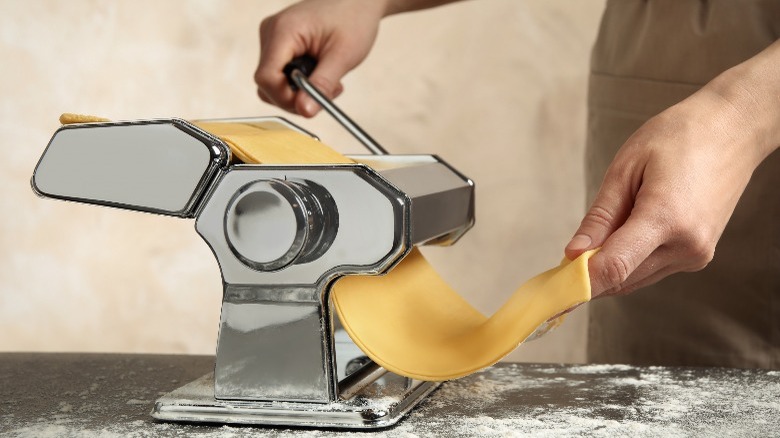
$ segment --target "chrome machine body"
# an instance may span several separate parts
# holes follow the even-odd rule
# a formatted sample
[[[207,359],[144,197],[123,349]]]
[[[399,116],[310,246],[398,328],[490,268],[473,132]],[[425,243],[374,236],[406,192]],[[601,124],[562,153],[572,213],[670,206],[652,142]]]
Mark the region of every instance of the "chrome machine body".
[[[224,288],[215,371],[158,399],[151,415],[161,420],[322,427],[372,428],[392,425],[437,385],[391,374],[367,359],[339,327],[329,302],[329,287],[342,275],[379,275],[393,268],[416,244],[450,245],[472,226],[474,218],[474,184],[435,156],[368,155],[351,157],[356,164],[330,165],[287,165],[231,164],[230,149],[220,139],[181,119],[65,125],[54,134],[31,179],[34,190],[42,196],[195,219],[195,228],[212,249],[222,272]],[[281,118],[242,119],[272,128],[301,130]]]

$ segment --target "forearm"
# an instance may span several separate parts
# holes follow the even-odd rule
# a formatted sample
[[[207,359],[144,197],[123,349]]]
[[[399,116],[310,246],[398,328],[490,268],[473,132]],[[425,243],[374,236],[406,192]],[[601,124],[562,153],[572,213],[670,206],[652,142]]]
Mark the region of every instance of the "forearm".
[[[439,6],[463,0],[385,0],[385,16],[406,12],[409,12]],[[370,2],[375,0],[366,0]]]
[[[756,165],[780,147],[780,39],[756,56],[728,70],[717,77],[703,88],[702,92],[725,104],[725,111],[730,112],[738,119],[743,134],[750,136],[750,143],[755,146]]]

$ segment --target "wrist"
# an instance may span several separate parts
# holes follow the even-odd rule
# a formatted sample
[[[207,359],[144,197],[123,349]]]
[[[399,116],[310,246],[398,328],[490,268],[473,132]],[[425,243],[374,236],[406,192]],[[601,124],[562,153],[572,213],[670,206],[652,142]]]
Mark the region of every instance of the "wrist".
[[[460,0],[381,0],[384,4],[384,17],[396,14],[430,8],[454,2]]]
[[[701,91],[710,94],[721,103],[723,111],[730,114],[735,121],[734,128],[738,135],[745,135],[749,143],[756,151],[759,162],[780,147],[780,44],[775,43],[758,55],[726,71],[707,84]]]

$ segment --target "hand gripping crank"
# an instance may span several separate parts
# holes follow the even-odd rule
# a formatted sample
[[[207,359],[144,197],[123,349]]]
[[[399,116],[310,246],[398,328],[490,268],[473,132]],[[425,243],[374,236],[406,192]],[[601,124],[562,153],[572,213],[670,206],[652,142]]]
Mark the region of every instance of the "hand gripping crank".
[[[284,67],[284,72],[288,81],[294,90],[302,90],[310,96],[374,155],[385,155],[389,153],[343,112],[309,81],[308,77],[313,71],[316,66],[317,60],[309,55],[303,55],[294,59]]]

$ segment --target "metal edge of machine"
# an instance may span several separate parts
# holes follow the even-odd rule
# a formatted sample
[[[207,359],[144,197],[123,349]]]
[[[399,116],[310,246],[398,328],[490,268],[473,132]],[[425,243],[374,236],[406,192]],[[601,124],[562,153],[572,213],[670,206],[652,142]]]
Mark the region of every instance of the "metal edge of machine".
[[[193,218],[201,204],[204,196],[211,188],[213,182],[230,161],[232,155],[228,146],[218,138],[185,120],[177,118],[163,118],[126,121],[80,123],[61,125],[52,136],[37,163],[30,181],[33,192],[40,197],[47,197],[67,201],[77,202],[157,214],[173,216],[183,218]],[[42,190],[37,182],[37,178],[40,168],[58,135],[63,132],[75,129],[88,129],[108,127],[141,126],[146,125],[171,125],[189,136],[202,142],[209,152],[210,160],[200,179],[193,188],[189,199],[182,209],[174,211],[147,207],[112,201],[99,200],[83,197],[61,195]]]

